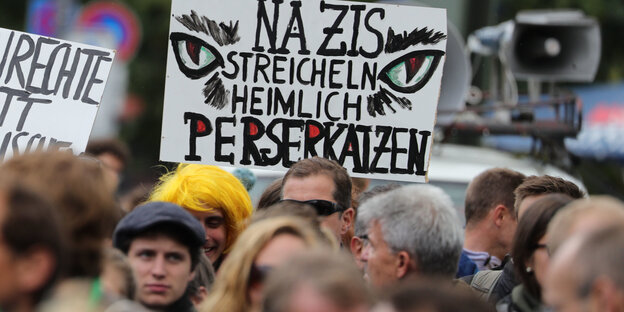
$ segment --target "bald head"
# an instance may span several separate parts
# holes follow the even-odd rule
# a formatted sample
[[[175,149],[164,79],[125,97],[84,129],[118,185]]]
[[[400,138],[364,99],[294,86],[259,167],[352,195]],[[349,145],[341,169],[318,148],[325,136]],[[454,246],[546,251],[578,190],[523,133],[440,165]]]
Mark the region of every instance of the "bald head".
[[[544,287],[543,288],[543,301],[550,307],[559,312],[570,312],[581,311],[581,309],[584,298],[579,298],[578,293],[578,286],[581,283],[579,274],[569,274],[574,271],[577,264],[576,257],[582,244],[583,238],[582,234],[572,238],[564,244],[556,255],[551,260]]]
[[[624,257],[624,226],[617,225],[589,232],[578,233],[564,243],[553,257],[547,278],[545,290],[545,302],[557,311],[577,311],[581,309],[589,311],[624,311],[624,271],[620,268]]]
[[[549,238],[548,243],[549,249],[552,253],[556,252],[559,247],[567,238],[574,234],[583,233],[588,233],[611,226],[620,226],[624,227],[624,203],[612,197],[606,196],[594,196],[588,199],[583,199],[577,200],[568,205],[567,208],[556,215],[549,225],[547,233]]]

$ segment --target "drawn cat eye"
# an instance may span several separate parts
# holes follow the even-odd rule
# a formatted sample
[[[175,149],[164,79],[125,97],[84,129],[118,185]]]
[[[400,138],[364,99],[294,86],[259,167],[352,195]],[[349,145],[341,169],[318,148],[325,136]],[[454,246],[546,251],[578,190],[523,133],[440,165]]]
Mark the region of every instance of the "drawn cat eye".
[[[379,74],[378,79],[386,83],[392,89],[398,92],[405,93],[413,93],[425,86],[435,71],[439,63],[441,58],[445,53],[439,50],[420,50],[411,52],[396,59],[384,67]]]
[[[191,79],[198,79],[205,76],[218,67],[223,67],[224,63],[221,54],[212,46],[199,38],[183,33],[174,32],[170,36],[171,43],[178,66],[181,72]]]

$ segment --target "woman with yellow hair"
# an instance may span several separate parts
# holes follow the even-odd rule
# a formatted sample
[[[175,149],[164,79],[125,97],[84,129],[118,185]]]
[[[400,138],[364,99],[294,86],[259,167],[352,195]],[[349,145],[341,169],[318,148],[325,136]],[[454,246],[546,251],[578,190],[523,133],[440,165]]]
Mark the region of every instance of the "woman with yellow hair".
[[[181,206],[197,218],[203,224],[206,234],[206,243],[204,247],[205,254],[211,261],[216,271],[223,259],[223,255],[227,253],[243,229],[246,219],[252,214],[252,205],[250,197],[242,183],[234,176],[221,168],[214,166],[194,164],[180,164],[176,170],[165,175],[160,178],[160,183],[156,185],[150,196],[148,201],[164,201],[174,203]]]
[[[326,242],[320,238],[318,233],[308,221],[300,217],[288,216],[278,216],[253,222],[240,236],[218,274],[210,294],[200,307],[200,311],[208,312],[213,311],[243,312],[254,311],[259,311],[261,303],[263,282],[266,274],[276,267],[282,264],[294,255],[308,249],[325,246]]]

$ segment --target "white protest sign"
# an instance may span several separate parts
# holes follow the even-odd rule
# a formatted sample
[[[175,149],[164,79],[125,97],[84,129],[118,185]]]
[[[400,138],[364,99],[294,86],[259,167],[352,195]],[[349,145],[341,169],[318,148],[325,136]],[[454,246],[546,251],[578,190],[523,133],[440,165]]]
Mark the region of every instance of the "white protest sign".
[[[77,155],[85,150],[114,57],[115,51],[27,33],[0,28],[0,159],[5,159],[37,149],[70,149]]]
[[[317,155],[338,161],[353,176],[424,182],[428,166],[446,46],[446,11],[441,9],[340,1],[321,1],[243,0],[226,2],[218,0],[173,0],[169,40],[160,160],[168,161],[285,170],[297,160]]]

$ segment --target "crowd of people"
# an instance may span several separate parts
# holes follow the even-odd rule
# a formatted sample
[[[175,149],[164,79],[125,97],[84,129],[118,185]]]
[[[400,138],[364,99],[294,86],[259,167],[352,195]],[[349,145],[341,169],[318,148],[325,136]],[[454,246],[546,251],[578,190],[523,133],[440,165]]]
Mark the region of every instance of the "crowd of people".
[[[0,312],[55,311],[122,311],[335,312],[560,311],[624,311],[624,203],[612,197],[587,195],[575,183],[552,176],[526,176],[509,168],[492,168],[480,174],[468,185],[465,198],[465,224],[461,224],[456,207],[442,188],[427,184],[386,184],[369,188],[366,179],[354,179],[335,161],[317,157],[301,160],[292,165],[283,177],[268,187],[254,208],[248,192],[249,182],[214,165],[182,164],[160,178],[160,182],[130,199],[118,199],[115,194],[128,156],[127,150],[109,142],[100,146],[90,146],[81,157],[57,150],[16,156],[0,164]]]

